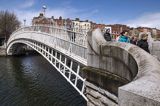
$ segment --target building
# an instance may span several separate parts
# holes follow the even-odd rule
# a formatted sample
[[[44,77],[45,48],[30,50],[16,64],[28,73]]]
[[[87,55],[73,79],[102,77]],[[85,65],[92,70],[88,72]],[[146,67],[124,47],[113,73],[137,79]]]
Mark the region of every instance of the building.
[[[69,18],[68,17],[65,21],[65,27],[70,30],[72,29],[72,20]]]
[[[87,21],[89,20],[84,21],[80,21],[80,19],[78,18],[74,19],[76,20],[72,20],[72,30],[76,32],[87,33],[91,28],[91,22]]]
[[[140,32],[149,33],[147,32],[151,33],[151,36],[156,39],[159,40],[160,40],[160,30],[155,28],[143,27],[137,27],[139,28],[135,28]]]
[[[107,25],[107,27],[111,27],[111,32],[113,39],[115,39],[119,36],[121,32],[125,30],[129,31],[130,29],[130,27],[126,25],[119,24],[115,24],[113,25]]]
[[[43,13],[40,13],[38,17],[34,17],[32,20],[32,25],[41,25],[52,26],[57,24],[54,22],[54,17],[53,16],[50,18],[46,18]]]
[[[160,30],[157,30],[157,35],[156,37],[159,41],[160,39]]]
[[[131,36],[137,36],[138,38],[140,31],[136,28],[130,28],[130,31],[129,32]]]
[[[152,28],[151,33],[151,35],[154,39],[159,40],[160,40],[160,30],[156,28]]]
[[[149,33],[147,32],[152,32],[152,28],[144,27],[137,27],[137,30],[140,32]]]
[[[100,28],[102,30],[106,27],[108,27],[104,24],[100,24],[92,23],[92,29],[95,29]]]
[[[129,31],[130,29],[130,27],[126,25],[119,24],[115,24],[113,25],[108,25],[106,26],[111,27],[112,31],[112,35],[113,34],[119,35],[123,30],[125,30]]]

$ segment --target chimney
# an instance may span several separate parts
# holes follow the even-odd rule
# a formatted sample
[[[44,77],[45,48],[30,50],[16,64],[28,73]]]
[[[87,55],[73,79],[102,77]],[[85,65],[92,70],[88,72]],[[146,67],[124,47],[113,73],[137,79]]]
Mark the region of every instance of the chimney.
[[[62,20],[62,17],[60,15],[59,20]]]
[[[50,17],[53,19],[54,19],[54,16]]]
[[[78,21],[81,19],[77,18],[74,20]]]

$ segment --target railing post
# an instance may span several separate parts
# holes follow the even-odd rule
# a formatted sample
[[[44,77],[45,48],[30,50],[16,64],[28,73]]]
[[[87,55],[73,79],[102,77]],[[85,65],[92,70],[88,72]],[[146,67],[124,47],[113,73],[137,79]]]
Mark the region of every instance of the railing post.
[[[79,74],[80,66],[78,64],[77,70],[77,74],[76,77],[75,82],[75,86],[77,86],[77,84],[78,76],[77,75],[80,75]]]
[[[65,74],[66,65],[67,59],[65,56],[64,67],[63,73]]]
[[[82,85],[82,88],[81,92],[83,93],[84,92],[85,84],[85,79]]]
[[[44,44],[44,54],[46,57],[46,46]]]
[[[51,63],[53,60],[53,56],[52,58],[53,54],[53,49],[51,49]]]
[[[56,61],[57,57],[57,51],[55,51],[55,59],[56,57],[55,62],[55,66],[57,63],[57,59]]]
[[[70,69],[72,70],[73,61],[71,59]],[[70,70],[69,72],[69,80],[71,78],[71,74],[72,74]]]
[[[61,61],[61,57],[62,55],[60,53],[60,59],[59,60]],[[61,63],[59,63],[59,70],[60,68]]]

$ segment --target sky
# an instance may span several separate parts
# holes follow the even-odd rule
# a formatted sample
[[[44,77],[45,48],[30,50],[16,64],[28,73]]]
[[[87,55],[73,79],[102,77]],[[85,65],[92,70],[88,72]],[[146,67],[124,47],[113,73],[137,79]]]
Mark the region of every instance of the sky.
[[[160,30],[160,0],[0,0],[0,10],[7,10],[16,14],[19,20],[23,23],[23,20],[26,19],[27,26],[28,25],[30,25],[33,17],[38,16],[41,11],[42,13],[42,5],[46,5],[47,9],[46,10],[46,17],[50,17],[53,16],[57,19],[60,15],[61,16],[65,18],[70,18],[72,19],[79,18],[82,20],[89,20],[97,23],[112,24],[124,24],[128,25],[132,27],[137,27],[141,26],[148,27],[159,28]]]

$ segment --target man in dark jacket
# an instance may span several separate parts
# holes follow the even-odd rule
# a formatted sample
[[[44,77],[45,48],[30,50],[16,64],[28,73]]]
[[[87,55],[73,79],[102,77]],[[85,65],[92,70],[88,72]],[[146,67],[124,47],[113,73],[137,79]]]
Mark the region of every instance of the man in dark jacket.
[[[108,28],[104,34],[104,37],[106,41],[111,41],[112,39],[110,32],[110,30]]]
[[[137,43],[137,37],[136,36],[132,36],[130,40],[130,43],[136,45]]]
[[[148,46],[149,47],[147,40],[148,39],[148,35],[146,34],[142,34],[141,37],[142,38],[138,41],[137,46],[138,46],[147,52],[150,53]]]

